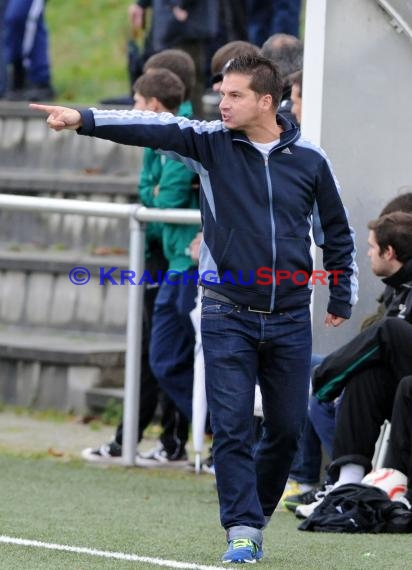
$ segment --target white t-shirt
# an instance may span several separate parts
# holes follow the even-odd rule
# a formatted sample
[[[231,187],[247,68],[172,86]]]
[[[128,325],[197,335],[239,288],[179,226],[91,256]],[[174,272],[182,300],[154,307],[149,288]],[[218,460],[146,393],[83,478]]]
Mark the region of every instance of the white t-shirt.
[[[279,144],[280,140],[281,139],[277,139],[266,143],[261,143],[253,141],[251,141],[251,142],[255,148],[259,150],[261,152],[265,159],[269,156],[268,155],[272,148]]]

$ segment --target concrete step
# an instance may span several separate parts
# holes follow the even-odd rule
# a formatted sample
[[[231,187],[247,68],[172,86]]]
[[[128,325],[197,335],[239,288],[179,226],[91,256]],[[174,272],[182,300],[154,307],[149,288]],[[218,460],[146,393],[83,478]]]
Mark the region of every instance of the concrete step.
[[[86,403],[88,408],[93,412],[100,412],[104,410],[107,406],[110,401],[114,401],[119,404],[123,405],[124,395],[124,388],[113,388],[95,387],[97,388],[92,388],[86,391]]]
[[[28,108],[28,103],[20,103],[0,102],[0,167],[15,167],[29,170],[33,172],[39,169],[52,171],[59,170],[68,170],[78,172],[95,172],[134,176],[140,168],[142,149],[114,143],[106,140],[80,136],[68,131],[55,132],[48,128],[44,116]]]
[[[78,333],[66,334],[57,331],[41,332],[37,329],[25,330],[18,330],[14,329],[0,330],[0,357],[15,360],[38,360],[43,362],[64,365],[77,365],[107,367],[124,366],[124,357],[126,346],[126,338],[119,336],[96,336]]]
[[[25,195],[52,193],[49,197],[62,197],[76,199],[78,194],[85,194],[87,198],[90,194],[103,195],[101,201],[106,201],[104,196],[108,195],[119,196],[125,196],[134,201],[136,197],[137,174],[129,175],[104,174],[95,170],[93,172],[75,171],[64,169],[59,170],[27,169],[8,167],[2,167],[0,173],[0,193],[21,193]],[[56,192],[65,194],[57,196]]]
[[[0,330],[0,399],[5,403],[19,406],[46,409],[50,408],[83,413],[87,410],[86,391],[97,386],[122,386],[124,378],[124,367],[126,344],[125,337],[88,335],[80,332],[76,335],[63,334],[59,331],[32,329],[20,329],[16,326]]]
[[[125,335],[128,312],[128,285],[117,286],[107,281],[102,282],[100,274],[114,267],[119,268],[112,274],[116,283],[120,283],[119,272],[128,268],[128,257],[124,255],[93,256],[74,251],[0,251],[0,328],[13,326],[30,329],[34,327],[41,332],[41,328],[55,330],[59,335],[69,331],[83,339],[87,333],[101,335]],[[89,272],[90,280],[82,286],[76,286],[70,279],[71,271],[77,267],[85,268]],[[36,342],[35,334],[30,342]]]
[[[58,244],[70,249],[84,249],[88,247],[108,245],[127,248],[129,237],[129,226],[124,221],[109,217],[105,218],[88,215],[54,213],[38,211],[1,210],[0,215],[0,240],[18,243],[36,243],[46,245]],[[22,194],[26,196],[66,199],[121,204],[129,204],[137,201],[136,185],[138,176],[88,175],[64,171],[44,171],[28,169],[4,168],[0,167],[0,194]]]

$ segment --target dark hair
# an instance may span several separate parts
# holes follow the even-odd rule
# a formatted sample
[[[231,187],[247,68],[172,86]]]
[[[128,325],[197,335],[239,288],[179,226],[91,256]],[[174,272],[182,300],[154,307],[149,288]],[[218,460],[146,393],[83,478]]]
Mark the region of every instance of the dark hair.
[[[138,78],[133,87],[135,92],[137,92],[146,100],[152,97],[157,98],[164,107],[169,111],[176,112],[179,106],[182,102],[184,98],[185,88],[183,83],[179,77],[170,70],[158,68],[159,69],[150,69]]]
[[[383,209],[379,215],[380,216],[386,215],[395,211],[400,211],[412,213],[412,192],[404,192],[406,193],[400,194],[390,201]],[[411,189],[410,187],[406,187],[407,188]]]
[[[259,55],[260,51],[258,47],[248,42],[240,40],[236,40],[227,43],[218,49],[214,54],[211,60],[212,83],[222,80],[223,76],[222,71],[225,65],[232,59],[241,55],[245,55],[249,54],[254,55]]]
[[[247,55],[242,55],[232,60],[224,72],[224,76],[234,73],[250,76],[250,88],[256,93],[260,95],[270,94],[272,97],[272,103],[275,110],[278,107],[282,93],[282,78],[276,65],[269,60],[261,56]]]
[[[381,253],[385,251],[391,245],[396,253],[397,258],[400,262],[404,263],[412,258],[412,213],[397,211],[382,216],[375,220],[369,222],[368,227],[370,230],[374,231],[377,243]]]
[[[144,65],[143,71],[145,72],[149,69],[157,68],[168,69],[177,75],[183,83],[185,87],[185,91],[184,100],[190,100],[196,80],[196,69],[195,64],[191,56],[186,52],[180,49],[167,49],[151,56]]]
[[[303,68],[303,42],[294,36],[288,34],[278,33],[280,34],[275,34],[268,38],[262,46],[261,55],[269,59],[278,65],[281,74],[283,78]]]

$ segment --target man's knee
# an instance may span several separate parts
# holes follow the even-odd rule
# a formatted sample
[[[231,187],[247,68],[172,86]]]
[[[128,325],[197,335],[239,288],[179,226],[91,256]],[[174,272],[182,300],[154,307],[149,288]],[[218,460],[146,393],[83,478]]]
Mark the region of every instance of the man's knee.
[[[399,341],[406,342],[406,339],[412,343],[412,326],[409,322],[399,318],[393,317],[383,318],[381,322],[380,320],[379,328],[383,339],[388,342],[395,343]]]

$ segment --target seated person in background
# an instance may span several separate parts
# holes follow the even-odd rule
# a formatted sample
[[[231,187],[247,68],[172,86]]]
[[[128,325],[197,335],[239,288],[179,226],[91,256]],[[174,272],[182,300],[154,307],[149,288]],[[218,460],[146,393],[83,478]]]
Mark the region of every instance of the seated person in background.
[[[351,341],[325,358],[314,374],[313,383],[314,393],[320,401],[329,401],[335,399],[345,387],[337,418],[332,463],[328,470],[337,487],[348,483],[359,483],[371,468],[371,462],[381,426],[385,419],[391,419],[396,391],[401,378],[412,374],[412,360],[411,356],[412,336],[412,213],[396,212],[383,216],[369,223],[369,255],[373,272],[380,277],[386,286],[384,298],[385,310],[384,316],[359,334]],[[310,515],[323,498],[319,496],[314,503],[297,507],[295,515],[305,517]]]
[[[407,491],[405,494],[405,503],[410,510],[412,507],[412,375],[403,378],[398,385],[396,392],[391,421],[391,429],[389,442],[386,456],[384,462],[384,467],[395,469],[401,472],[407,476]]]
[[[281,500],[282,505],[293,513],[300,504],[310,504],[316,500],[316,495],[320,490],[316,483],[323,480],[327,484],[330,480],[319,474],[322,460],[321,444],[330,459],[332,456],[333,442],[335,430],[335,417],[337,413],[340,397],[331,402],[322,402],[312,395],[309,400],[308,416],[295,458],[290,472],[287,486]],[[412,192],[408,191],[410,187],[403,187],[400,194],[387,203],[381,212],[380,216],[394,212],[400,211],[412,213]],[[378,300],[378,307],[375,313],[365,318],[361,326],[361,332],[384,316],[386,310],[382,295]],[[312,369],[323,361],[324,356],[312,354]],[[295,81],[292,77],[292,100],[295,86]],[[390,288],[387,293],[390,295]],[[299,76],[300,72],[295,76]]]

